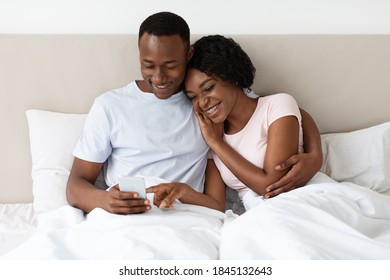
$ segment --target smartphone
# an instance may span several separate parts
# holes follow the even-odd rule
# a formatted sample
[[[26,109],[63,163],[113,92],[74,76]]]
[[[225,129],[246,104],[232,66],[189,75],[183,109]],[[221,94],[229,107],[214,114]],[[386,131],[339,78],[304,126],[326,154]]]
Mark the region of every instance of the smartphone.
[[[119,187],[120,191],[127,192],[134,192],[138,193],[140,199],[141,198],[146,198],[146,193],[145,180],[142,178],[130,176],[123,176],[119,177]]]

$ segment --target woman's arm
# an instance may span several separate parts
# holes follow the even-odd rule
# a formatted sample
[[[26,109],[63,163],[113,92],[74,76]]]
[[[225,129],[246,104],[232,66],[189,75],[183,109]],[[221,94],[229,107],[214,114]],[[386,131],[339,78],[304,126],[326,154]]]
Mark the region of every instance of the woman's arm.
[[[284,159],[298,153],[299,137],[299,126],[297,118],[294,116],[288,116],[277,119],[270,125],[268,132],[267,146],[263,169],[256,166],[243,157],[224,141],[214,141],[209,143],[210,147],[218,156],[230,171],[244,184],[260,195],[266,195],[266,188],[272,183],[283,177],[288,171],[278,171],[273,167]]]
[[[302,121],[304,145],[304,153],[294,155],[276,165],[275,169],[284,173],[288,170],[290,171],[279,180],[267,187],[266,197],[272,197],[284,192],[303,186],[319,171],[322,165],[323,159],[320,134],[318,129],[312,117],[304,110],[300,109],[302,117]]]

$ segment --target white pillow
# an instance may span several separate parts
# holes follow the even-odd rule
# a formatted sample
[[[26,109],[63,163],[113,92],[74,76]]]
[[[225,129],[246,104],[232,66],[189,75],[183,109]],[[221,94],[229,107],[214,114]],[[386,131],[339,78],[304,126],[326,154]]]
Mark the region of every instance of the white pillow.
[[[33,199],[34,209],[36,213],[42,213],[68,204],[66,198],[66,184],[73,161],[73,157],[72,152],[81,134],[86,116],[86,114],[68,114],[37,110],[28,110],[26,113],[29,127],[30,145],[32,159]]]
[[[325,134],[321,135],[324,161],[321,171],[337,181],[344,182],[350,182],[367,187],[381,193],[390,191],[390,122],[389,122],[364,129],[346,133]]]

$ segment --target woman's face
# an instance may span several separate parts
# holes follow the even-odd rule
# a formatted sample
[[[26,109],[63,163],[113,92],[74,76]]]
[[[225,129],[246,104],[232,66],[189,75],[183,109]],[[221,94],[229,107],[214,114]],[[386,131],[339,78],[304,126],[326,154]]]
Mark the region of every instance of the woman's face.
[[[199,111],[207,116],[215,123],[221,123],[226,120],[234,105],[237,96],[236,89],[232,84],[210,76],[196,69],[189,69],[185,81],[185,89],[188,96],[192,101],[193,106],[195,110]]]

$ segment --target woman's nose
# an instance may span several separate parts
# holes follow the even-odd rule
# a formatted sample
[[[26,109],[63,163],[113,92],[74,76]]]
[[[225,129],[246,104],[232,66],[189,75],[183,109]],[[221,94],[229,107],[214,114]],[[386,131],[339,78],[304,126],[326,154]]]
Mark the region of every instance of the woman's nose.
[[[203,108],[208,104],[209,100],[209,99],[206,95],[200,94],[199,98],[198,99],[199,105],[202,109]]]

